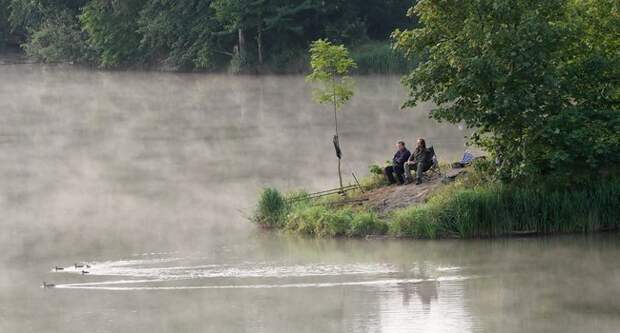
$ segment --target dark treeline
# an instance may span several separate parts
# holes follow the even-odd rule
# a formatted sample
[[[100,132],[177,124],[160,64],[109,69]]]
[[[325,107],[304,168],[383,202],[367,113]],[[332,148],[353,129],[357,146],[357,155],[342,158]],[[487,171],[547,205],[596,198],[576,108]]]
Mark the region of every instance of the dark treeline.
[[[105,67],[155,67],[176,70],[230,70],[234,72],[261,70],[291,72],[303,70],[307,65],[307,51],[310,42],[319,38],[325,38],[352,48],[354,57],[360,64],[360,71],[401,72],[408,68],[407,62],[393,51],[389,44],[389,36],[394,29],[411,27],[415,22],[405,14],[414,1],[405,0],[176,0],[0,0],[0,45],[19,45],[30,56],[46,62],[69,61]]]

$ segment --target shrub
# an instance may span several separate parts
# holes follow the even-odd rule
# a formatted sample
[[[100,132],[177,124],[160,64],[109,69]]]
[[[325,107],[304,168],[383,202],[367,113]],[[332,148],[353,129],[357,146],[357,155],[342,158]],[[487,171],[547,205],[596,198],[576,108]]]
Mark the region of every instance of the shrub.
[[[266,188],[262,193],[259,199],[257,209],[253,220],[260,225],[266,227],[276,227],[282,225],[287,211],[287,204],[283,196],[277,189],[271,188]]]
[[[369,171],[371,174],[378,175],[382,175],[383,173],[383,168],[376,164],[373,164],[369,166]]]

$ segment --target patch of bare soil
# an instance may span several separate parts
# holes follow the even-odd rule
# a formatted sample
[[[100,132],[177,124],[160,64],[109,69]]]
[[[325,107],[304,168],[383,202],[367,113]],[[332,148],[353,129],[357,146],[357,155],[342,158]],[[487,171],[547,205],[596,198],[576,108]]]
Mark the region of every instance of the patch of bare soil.
[[[467,169],[452,169],[441,175],[434,175],[427,179],[420,185],[413,183],[406,185],[395,185],[387,186],[368,191],[362,195],[365,205],[380,215],[385,215],[392,211],[410,206],[416,204],[425,202],[430,194],[437,188],[443,185],[448,181],[452,181],[458,177],[462,177],[467,173]]]

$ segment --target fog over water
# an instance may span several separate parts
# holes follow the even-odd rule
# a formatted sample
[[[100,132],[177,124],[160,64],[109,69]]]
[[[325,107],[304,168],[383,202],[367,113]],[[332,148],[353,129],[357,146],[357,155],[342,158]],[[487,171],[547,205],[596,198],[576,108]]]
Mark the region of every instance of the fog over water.
[[[272,185],[284,189],[322,190],[337,186],[336,160],[331,141],[333,126],[330,110],[312,103],[309,86],[301,76],[246,77],[217,75],[94,71],[61,66],[0,65],[0,212],[0,332],[545,332],[616,332],[620,330],[620,265],[620,242],[617,234],[526,239],[417,241],[315,240],[261,232],[246,220],[262,187]],[[391,159],[394,141],[401,139],[412,144],[419,135],[425,137],[444,161],[457,160],[464,148],[464,130],[428,119],[429,105],[420,105],[414,110],[399,110],[406,96],[396,76],[357,77],[356,95],[340,116],[345,181],[351,182],[351,172],[364,176],[370,163]],[[55,284],[55,288],[41,288],[42,281]],[[73,267],[74,263],[86,263],[89,267]]]

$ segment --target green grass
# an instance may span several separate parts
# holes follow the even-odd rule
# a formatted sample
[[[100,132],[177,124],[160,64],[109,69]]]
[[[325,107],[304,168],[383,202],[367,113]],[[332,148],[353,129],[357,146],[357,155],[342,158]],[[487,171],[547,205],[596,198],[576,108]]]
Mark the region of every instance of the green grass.
[[[385,41],[371,41],[352,48],[350,52],[351,56],[358,65],[357,74],[402,74],[407,73],[412,70],[415,66],[414,62],[405,58],[400,52],[393,50],[389,42]]]
[[[456,237],[466,238],[477,237],[493,237],[507,235],[517,232],[532,232],[541,234],[587,232],[617,229],[620,225],[620,180],[593,184],[586,188],[569,190],[563,189],[549,190],[543,187],[492,184],[471,188],[455,185],[452,189],[436,194],[425,204],[394,212],[390,218],[390,233],[397,236],[421,238]]]
[[[283,224],[286,213],[288,209],[286,201],[284,197],[277,189],[271,188],[267,188],[261,193],[253,219],[258,224],[263,227],[277,227]]]
[[[370,235],[386,235],[411,238],[466,238],[503,236],[521,232],[530,232],[542,234],[563,233],[584,233],[605,230],[617,230],[620,226],[620,179],[616,178],[596,182],[580,188],[554,188],[544,184],[503,184],[493,181],[484,163],[473,168],[466,179],[438,188],[431,196],[427,202],[391,212],[388,216],[379,217],[366,208],[338,207],[334,204],[341,199],[337,195],[313,200],[307,199],[290,202],[286,198],[301,196],[303,191],[284,195],[272,188],[265,189],[261,195],[253,220],[262,226],[315,237],[364,237]],[[372,174],[361,181],[366,189],[383,186],[381,175]],[[351,198],[357,193],[350,193]]]

